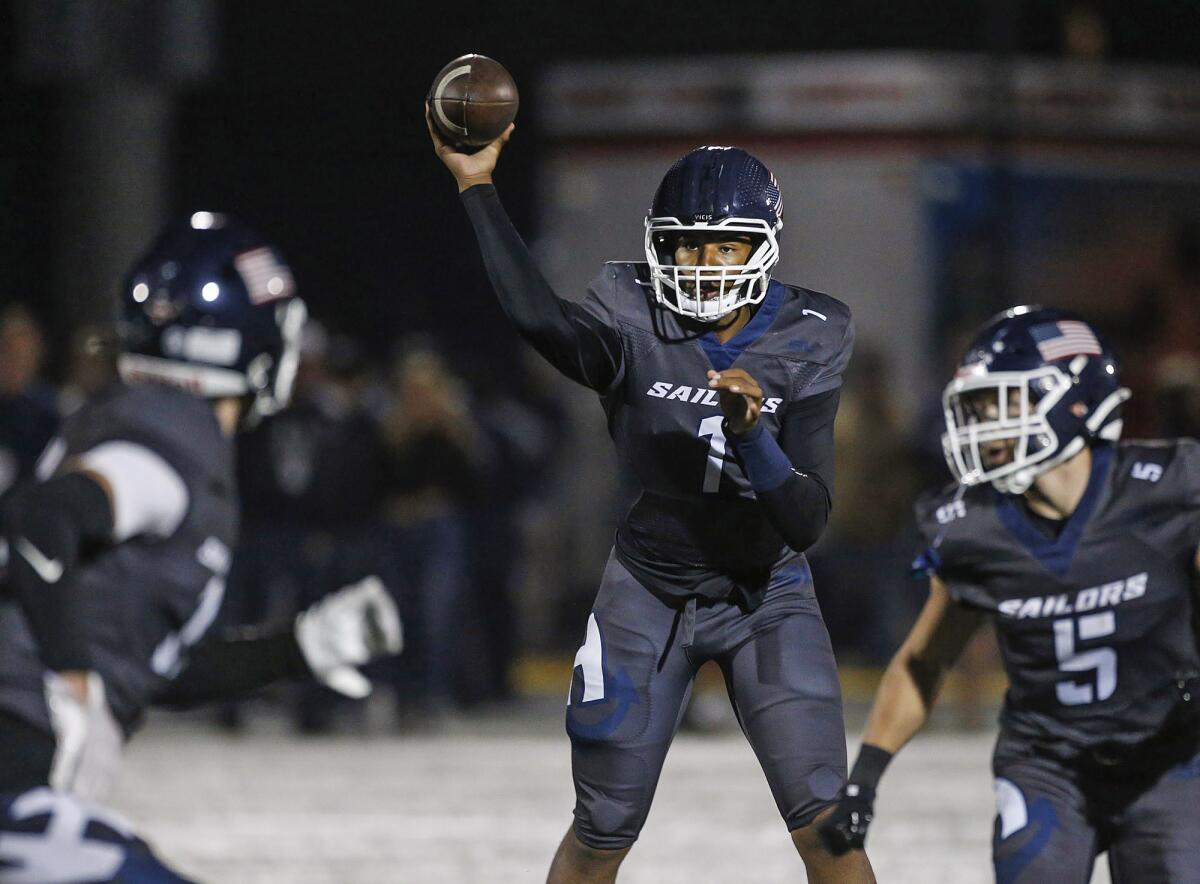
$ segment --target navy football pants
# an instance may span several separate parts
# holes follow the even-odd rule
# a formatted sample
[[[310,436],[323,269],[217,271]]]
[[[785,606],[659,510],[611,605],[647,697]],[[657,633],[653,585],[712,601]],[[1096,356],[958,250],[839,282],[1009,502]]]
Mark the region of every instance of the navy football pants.
[[[650,593],[612,555],[589,620],[586,641],[577,656],[566,719],[576,791],[575,832],[584,844],[602,850],[632,845],[645,822],[667,751],[676,731],[699,666],[714,659],[722,668],[736,715],[763,768],[781,815],[791,830],[808,824],[820,810],[834,802],[846,776],[846,751],[840,692],[833,654],[804,559],[796,559],[776,571],[761,607],[749,613],[728,602],[693,601],[673,607]]]
[[[1035,753],[1016,740],[1001,738],[994,761],[998,813],[993,838],[993,855],[997,884],[1088,884],[1097,855],[1107,852],[1113,884],[1200,884],[1200,756],[1181,762],[1168,759],[1155,768],[1155,759],[1137,759],[1150,769],[1131,771],[1079,768]]]

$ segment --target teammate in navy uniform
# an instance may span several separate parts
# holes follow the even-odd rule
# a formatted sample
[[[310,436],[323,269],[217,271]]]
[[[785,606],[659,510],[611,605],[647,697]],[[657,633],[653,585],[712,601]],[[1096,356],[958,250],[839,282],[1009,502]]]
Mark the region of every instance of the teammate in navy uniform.
[[[378,654],[399,651],[400,628],[394,605],[374,577],[332,595],[280,629],[233,636],[207,636],[221,601],[238,519],[231,438],[240,424],[279,409],[288,401],[306,309],[277,250],[234,220],[199,212],[186,223],[169,228],[134,270],[123,292],[122,332],[126,347],[118,365],[128,385],[118,385],[73,416],[39,463],[37,480],[14,492],[4,505],[8,566],[0,597],[0,882],[137,882],[181,880],[162,865],[122,820],[99,806],[114,783],[123,744],[150,705],[189,705],[234,694],[282,678],[319,678],[342,692],[361,697],[370,686],[354,666]]]
[[[549,873],[550,882],[611,881],[645,821],[665,757],[698,667],[709,659],[721,665],[737,716],[766,773],[778,806],[813,882],[873,881],[865,853],[835,857],[820,844],[813,821],[835,800],[845,776],[844,728],[835,664],[803,552],[817,540],[828,518],[833,481],[832,432],[842,374],[854,340],[849,308],[830,296],[772,280],[782,222],[782,194],[772,174],[755,157],[732,147],[702,147],[685,156],[666,173],[646,220],[645,263],[608,263],[593,282],[583,304],[560,299],[547,285],[500,203],[490,177],[508,133],[473,155],[461,154],[431,132],[439,156],[455,176],[499,301],[521,334],[562,373],[599,393],[624,470],[630,471],[642,492],[622,521],[576,660],[567,713],[577,800],[574,825],[563,839]]]
[[[837,849],[862,846],[877,785],[887,761],[924,725],[944,674],[982,620],[993,617],[1009,682],[993,764],[998,812],[992,852],[998,882],[1089,882],[1096,856],[1105,851],[1116,882],[1200,882],[1200,732],[1196,712],[1198,658],[1192,585],[1200,558],[1200,448],[1194,440],[1120,442],[1120,405],[1130,393],[1119,385],[1117,359],[1086,321],[1059,311],[1025,307],[1009,310],[983,328],[944,394],[946,457],[958,483],[917,503],[917,514],[927,549],[917,561],[931,576],[931,593],[919,619],[886,671],[843,799],[822,832]]]

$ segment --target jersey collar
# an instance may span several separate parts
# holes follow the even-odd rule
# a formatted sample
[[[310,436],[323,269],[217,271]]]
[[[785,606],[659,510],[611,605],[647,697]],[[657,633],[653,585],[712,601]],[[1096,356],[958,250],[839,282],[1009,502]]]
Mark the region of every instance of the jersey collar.
[[[1069,568],[1087,523],[1101,498],[1105,487],[1113,452],[1110,446],[1092,447],[1092,465],[1087,487],[1078,505],[1067,521],[1058,537],[1054,539],[1048,537],[1026,517],[1012,496],[996,491],[997,501],[996,509],[999,519],[1008,529],[1046,569],[1059,577],[1064,577]]]
[[[765,333],[774,320],[783,303],[786,292],[784,286],[775,280],[771,280],[765,297],[758,309],[744,328],[723,345],[712,331],[698,337],[698,342],[706,354],[713,368],[718,371],[723,371],[731,367],[739,356]]]

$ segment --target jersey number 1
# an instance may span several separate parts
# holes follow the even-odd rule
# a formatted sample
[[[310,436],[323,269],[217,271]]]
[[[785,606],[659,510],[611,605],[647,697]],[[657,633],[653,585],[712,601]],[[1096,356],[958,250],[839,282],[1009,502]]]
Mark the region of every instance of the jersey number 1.
[[[703,485],[702,489],[704,493],[715,493],[719,491],[722,473],[725,467],[726,439],[723,430],[723,415],[715,415],[706,418],[701,421],[698,433],[698,438],[710,437],[710,446],[708,451]]]
[[[1060,681],[1055,685],[1057,698],[1063,705],[1083,705],[1108,699],[1115,692],[1117,680],[1117,652],[1108,646],[1078,652],[1075,646],[1076,625],[1079,641],[1085,641],[1115,634],[1115,614],[1111,610],[1082,616],[1075,620],[1065,618],[1053,622],[1056,655],[1060,671],[1077,673],[1095,670],[1095,685],[1068,680]]]

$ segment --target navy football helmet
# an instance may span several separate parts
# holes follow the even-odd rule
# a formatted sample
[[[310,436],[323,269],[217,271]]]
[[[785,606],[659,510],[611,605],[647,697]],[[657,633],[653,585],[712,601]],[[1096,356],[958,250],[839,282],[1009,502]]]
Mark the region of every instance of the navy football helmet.
[[[1130,397],[1130,391],[1120,385],[1118,359],[1096,331],[1085,320],[1071,313],[1034,306],[1013,307],[989,321],[975,339],[942,396],[946,428],[943,444],[946,461],[959,482],[967,486],[989,482],[1002,493],[1023,494],[1036,477],[1098,441],[1117,441],[1121,432],[1120,405]]]
[[[771,273],[779,258],[778,235],[782,227],[782,195],[773,174],[757,159],[736,147],[706,146],[695,149],[676,162],[667,173],[657,191],[645,222],[645,251],[657,303],[684,316],[707,322],[715,321],[746,304],[758,304],[765,296]],[[697,234],[741,234],[750,236],[753,250],[745,265],[727,266],[714,265],[682,266],[675,264],[674,249],[679,236],[686,232]],[[702,284],[716,287],[716,296],[707,299],[700,295]]]
[[[122,290],[120,327],[125,351],[118,358],[118,368],[125,380],[148,379],[177,385],[205,398],[248,397],[250,420],[273,413],[287,405],[298,365],[301,334],[306,317],[305,303],[296,296],[293,275],[277,249],[234,218],[208,212],[196,212],[187,220],[169,225],[132,269]]]

